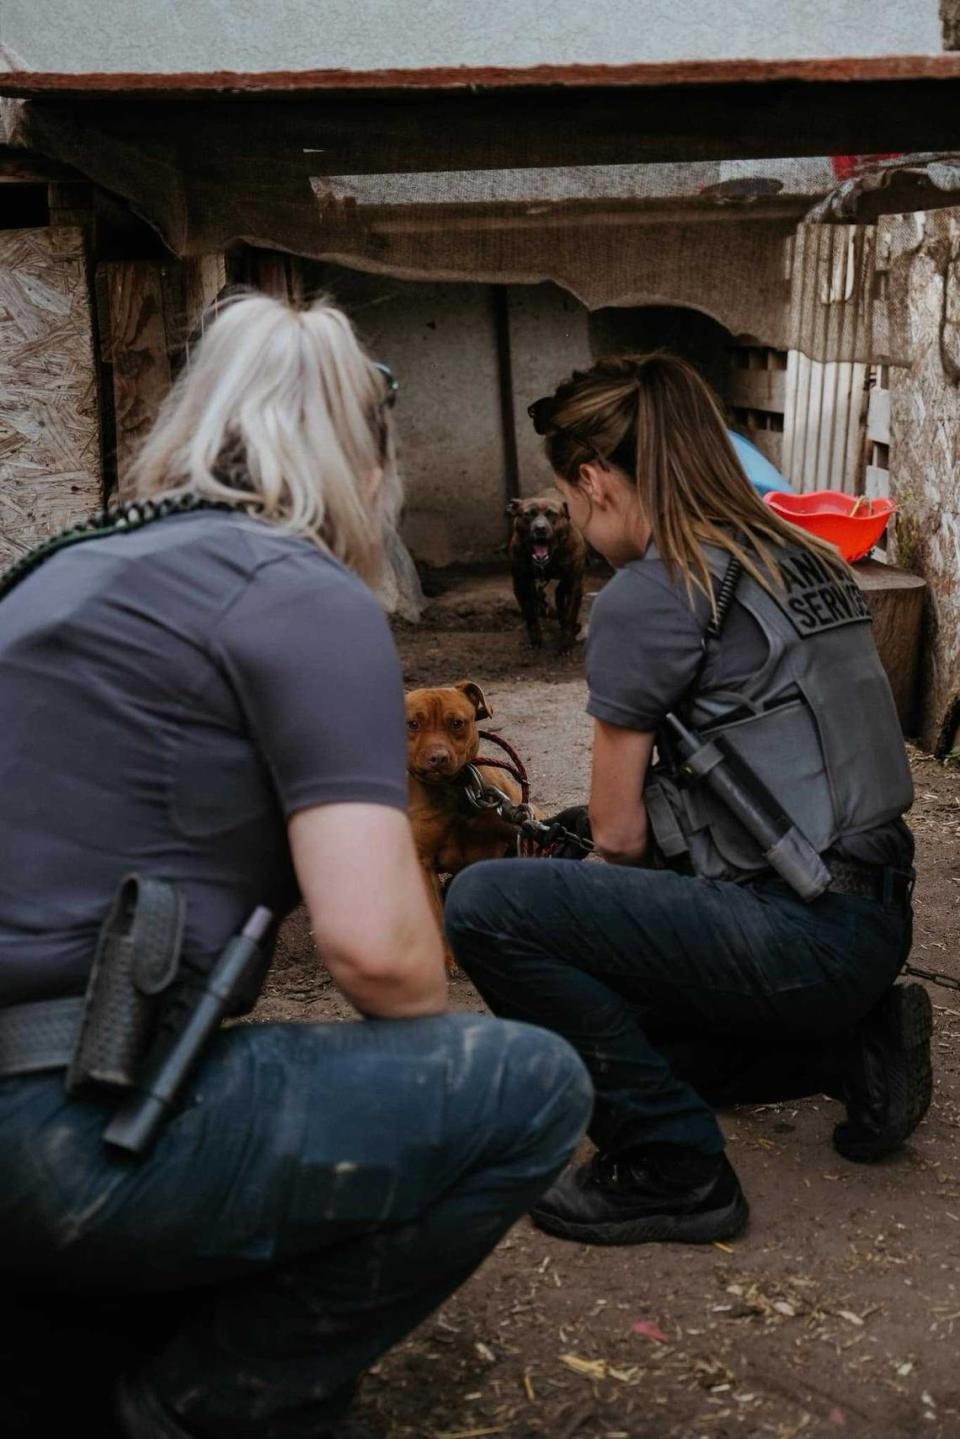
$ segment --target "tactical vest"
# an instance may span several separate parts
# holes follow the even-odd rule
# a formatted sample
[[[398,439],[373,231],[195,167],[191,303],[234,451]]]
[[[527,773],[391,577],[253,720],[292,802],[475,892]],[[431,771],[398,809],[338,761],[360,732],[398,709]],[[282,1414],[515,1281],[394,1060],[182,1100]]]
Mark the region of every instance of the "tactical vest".
[[[805,550],[784,552],[778,560],[785,588],[772,595],[744,572],[739,581],[734,602],[743,606],[762,629],[769,651],[764,666],[735,690],[696,687],[676,708],[685,723],[708,735],[721,734],[754,771],[820,854],[840,840],[900,817],[912,804],[913,787],[892,693],[873,641],[868,608],[854,579]],[[650,771],[644,793],[648,817],[660,855],[669,867],[687,867],[704,878],[744,880],[769,868],[754,840],[704,785],[682,783],[672,762],[669,738],[659,735],[657,765]],[[730,556],[720,548],[706,547],[705,557],[716,582],[725,574]]]

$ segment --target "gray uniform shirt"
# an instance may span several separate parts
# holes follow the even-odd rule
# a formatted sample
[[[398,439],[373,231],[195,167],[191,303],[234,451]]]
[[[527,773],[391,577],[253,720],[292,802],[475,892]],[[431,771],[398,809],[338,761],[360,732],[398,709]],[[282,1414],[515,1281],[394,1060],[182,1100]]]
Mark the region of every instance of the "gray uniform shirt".
[[[707,598],[697,589],[690,600],[680,577],[672,582],[660,556],[649,556],[621,567],[596,598],[591,612],[586,648],[586,663],[589,692],[588,713],[613,725],[645,732],[655,732],[693,683],[703,654],[702,641],[710,615]],[[769,651],[762,630],[750,614],[735,601],[730,609],[719,640],[709,642],[701,682],[704,688],[722,687],[733,691],[762,667]],[[913,862],[913,837],[903,821],[897,820],[843,841],[836,848],[853,861],[907,868]]]
[[[0,1005],[82,992],[98,927],[120,878],[131,870],[177,883],[187,899],[186,951],[202,963],[213,957],[259,902],[283,916],[299,898],[286,835],[286,819],[305,806],[359,800],[405,809],[406,764],[401,671],[388,626],[376,599],[356,577],[308,543],[265,524],[224,511],[167,517],[133,534],[89,540],[50,558],[0,603]]]

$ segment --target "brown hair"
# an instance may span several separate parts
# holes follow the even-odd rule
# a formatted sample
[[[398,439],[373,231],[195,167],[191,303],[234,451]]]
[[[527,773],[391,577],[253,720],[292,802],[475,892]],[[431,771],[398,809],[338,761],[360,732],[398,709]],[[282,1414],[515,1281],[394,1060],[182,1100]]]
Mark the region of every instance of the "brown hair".
[[[692,365],[675,355],[661,352],[604,358],[560,385],[548,405],[545,445],[547,459],[556,473],[574,487],[579,484],[581,464],[595,460],[619,468],[633,478],[652,538],[671,578],[681,574],[689,595],[696,584],[714,605],[714,584],[703,553],[703,544],[718,546],[737,558],[749,574],[768,591],[783,585],[770,546],[806,548],[836,568],[845,567],[836,549],[777,516],[759,497],[746,477],[729,438],[719,401]]]

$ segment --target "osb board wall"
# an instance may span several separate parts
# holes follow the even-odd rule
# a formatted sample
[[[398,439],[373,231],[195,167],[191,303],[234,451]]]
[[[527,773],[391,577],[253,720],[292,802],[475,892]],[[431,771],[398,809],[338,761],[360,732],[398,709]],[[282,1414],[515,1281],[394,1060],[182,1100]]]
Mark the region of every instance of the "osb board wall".
[[[890,294],[900,322],[907,330],[913,357],[912,366],[891,368],[890,469],[894,497],[901,506],[896,528],[896,561],[927,579],[930,605],[921,738],[941,755],[957,746],[960,720],[960,209],[882,219],[880,235],[890,255]]]
[[[100,453],[91,316],[81,230],[58,228],[0,231],[0,568],[4,568],[35,544],[97,506],[100,496]]]

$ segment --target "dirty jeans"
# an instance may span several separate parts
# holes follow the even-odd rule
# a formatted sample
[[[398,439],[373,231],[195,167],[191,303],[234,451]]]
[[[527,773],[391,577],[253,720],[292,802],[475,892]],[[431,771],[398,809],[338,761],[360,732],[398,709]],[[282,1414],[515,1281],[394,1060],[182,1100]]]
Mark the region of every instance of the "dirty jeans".
[[[150,1155],[140,1162],[110,1155],[100,1140],[108,1109],[65,1099],[62,1072],[0,1080],[0,1241],[4,1304],[18,1289],[32,1306],[47,1289],[53,1313],[87,1315],[112,1312],[114,1334],[145,1358],[143,1373],[182,1424],[205,1439],[304,1439],[346,1408],[356,1376],[462,1283],[567,1162],[589,1119],[592,1092],[584,1068],[568,1045],[545,1031],[471,1014],[437,1018],[316,1025],[238,1025],[219,1035],[193,1083],[190,1100],[167,1125]],[[48,1382],[63,1382],[56,1354],[46,1354]],[[100,1361],[109,1365],[115,1349],[104,1338]]]
[[[782,882],[774,879],[747,886],[614,865],[536,859],[480,862],[455,878],[447,898],[444,923],[454,955],[496,1015],[542,1024],[569,1039],[583,1059],[595,1084],[596,1102],[590,1135],[605,1152],[622,1152],[651,1143],[670,1143],[715,1154],[724,1141],[708,1097],[716,1103],[792,1097],[832,1090],[852,1027],[893,983],[910,947],[910,911],[831,892],[807,906]]]

